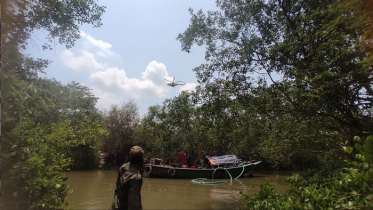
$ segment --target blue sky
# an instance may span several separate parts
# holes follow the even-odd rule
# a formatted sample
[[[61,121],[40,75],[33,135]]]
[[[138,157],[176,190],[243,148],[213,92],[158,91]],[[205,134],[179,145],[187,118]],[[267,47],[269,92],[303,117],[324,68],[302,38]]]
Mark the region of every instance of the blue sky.
[[[29,47],[25,53],[35,57],[51,59],[53,62],[46,70],[48,78],[54,78],[65,84],[75,81],[91,88],[93,93],[100,98],[97,105],[99,109],[109,109],[111,105],[116,104],[120,106],[133,98],[138,105],[141,116],[145,115],[149,106],[162,103],[165,99],[176,96],[183,90],[193,90],[197,84],[195,74],[192,69],[205,62],[204,58],[205,48],[197,46],[193,47],[190,53],[182,52],[180,42],[176,40],[177,35],[184,32],[190,22],[190,16],[188,8],[192,8],[195,12],[202,8],[204,11],[217,10],[215,1],[179,0],[159,0],[125,1],[101,0],[97,2],[107,7],[102,19],[103,26],[94,29],[90,24],[81,26],[81,37],[70,50],[58,44],[53,51],[41,51],[41,44],[46,33],[42,31],[36,32],[32,35]],[[173,77],[186,83],[186,85],[173,88],[169,87],[164,79],[172,79]]]

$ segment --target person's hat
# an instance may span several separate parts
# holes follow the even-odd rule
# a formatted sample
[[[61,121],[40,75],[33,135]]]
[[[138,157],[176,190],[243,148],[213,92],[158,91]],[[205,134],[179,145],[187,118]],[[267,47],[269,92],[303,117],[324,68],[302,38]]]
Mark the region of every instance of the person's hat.
[[[133,146],[130,150],[129,154],[133,156],[134,157],[139,157],[143,158],[145,157],[144,152],[142,148],[138,146]]]

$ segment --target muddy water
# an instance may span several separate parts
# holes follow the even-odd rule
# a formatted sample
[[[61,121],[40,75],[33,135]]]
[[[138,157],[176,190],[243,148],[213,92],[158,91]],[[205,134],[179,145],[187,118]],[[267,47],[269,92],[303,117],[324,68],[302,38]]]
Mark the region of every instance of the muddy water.
[[[229,182],[220,184],[208,185],[194,184],[189,180],[157,179],[159,178],[144,178],[142,190],[142,203],[144,209],[238,209],[244,203],[244,199],[240,192],[241,191],[250,196],[255,194],[259,189],[259,185],[267,181],[275,186],[276,192],[280,194],[285,193],[289,188],[286,179],[291,174],[280,175],[273,173],[254,173],[254,177],[250,178],[243,178]],[[113,198],[117,176],[117,171],[112,171],[96,170],[94,171],[80,171],[66,172],[67,182],[69,186],[68,190],[73,190],[73,193],[68,195],[65,200],[71,209],[109,209]],[[252,189],[253,184],[258,185]]]

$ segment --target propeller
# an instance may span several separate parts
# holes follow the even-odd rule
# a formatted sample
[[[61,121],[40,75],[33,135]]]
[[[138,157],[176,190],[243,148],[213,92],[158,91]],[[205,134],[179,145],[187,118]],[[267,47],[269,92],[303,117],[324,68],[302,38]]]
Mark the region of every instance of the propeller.
[[[165,79],[164,80],[174,83],[175,79],[175,76],[173,79],[173,81],[172,81]]]

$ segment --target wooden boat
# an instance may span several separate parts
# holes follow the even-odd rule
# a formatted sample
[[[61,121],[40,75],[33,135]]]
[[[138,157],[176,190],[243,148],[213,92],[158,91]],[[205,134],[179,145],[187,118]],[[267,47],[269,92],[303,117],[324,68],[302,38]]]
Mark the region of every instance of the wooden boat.
[[[243,177],[247,173],[248,173],[257,165],[262,161],[256,161],[256,162],[235,166],[229,167],[207,168],[202,169],[194,168],[177,168],[170,166],[166,165],[162,165],[146,164],[143,171],[151,177],[167,178],[184,179],[208,178],[210,179],[214,178],[215,179],[233,178],[237,178],[238,176]]]

